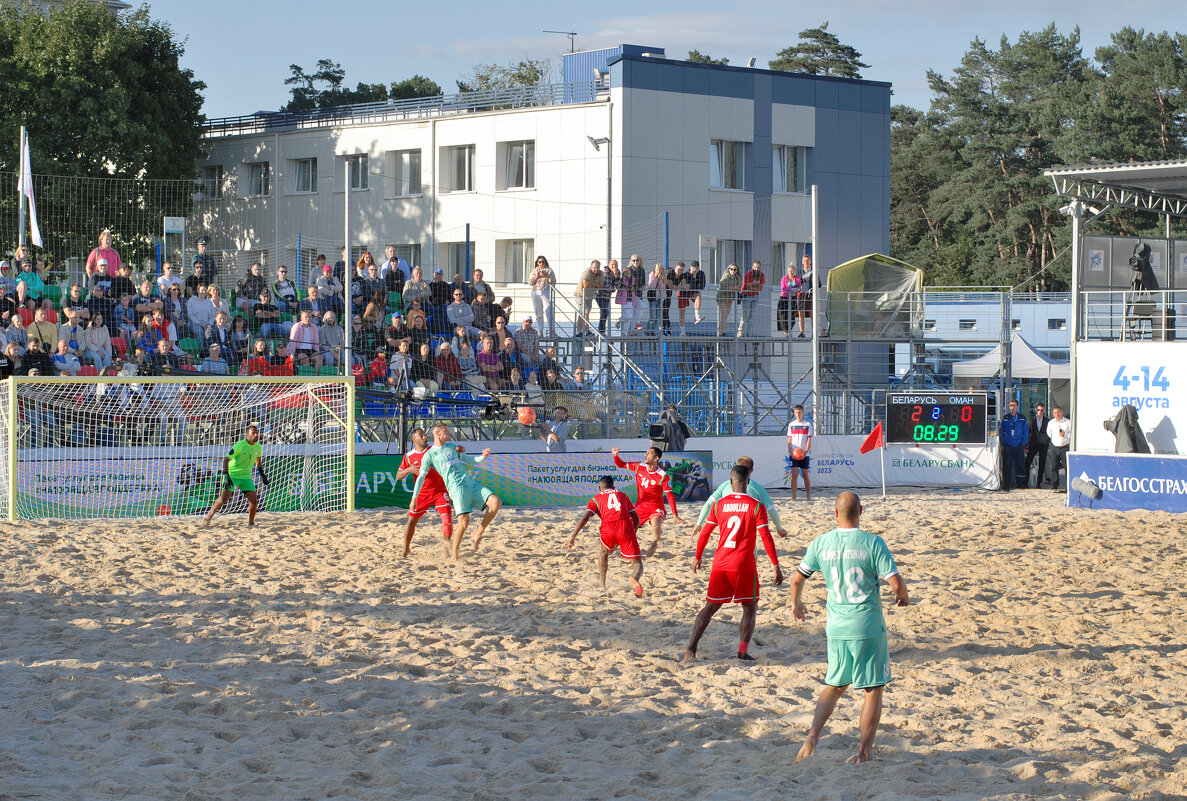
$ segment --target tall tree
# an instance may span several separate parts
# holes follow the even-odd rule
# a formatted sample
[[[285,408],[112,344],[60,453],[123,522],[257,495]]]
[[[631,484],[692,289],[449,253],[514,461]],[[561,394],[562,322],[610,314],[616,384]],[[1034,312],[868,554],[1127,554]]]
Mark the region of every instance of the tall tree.
[[[388,100],[388,88],[382,84],[368,84],[359,82],[355,89],[344,88],[345,71],[339,64],[327,59],[319,59],[314,72],[307,74],[300,65],[290,64],[291,76],[284,81],[290,87],[291,100],[281,110],[290,112],[352,104]]]
[[[861,78],[860,70],[870,67],[861,61],[861,53],[851,46],[842,44],[834,34],[828,31],[829,22],[825,21],[819,27],[802,30],[798,35],[799,43],[781,50],[768,64],[770,69],[783,71],[849,78]]]
[[[724,57],[715,59],[694,49],[688,52],[688,56],[686,60],[693,63],[698,63],[718,65],[728,65],[729,59]]]
[[[551,69],[550,59],[537,60],[525,56],[525,58],[505,65],[491,64],[475,64],[471,75],[457,79],[457,84],[459,92],[484,91],[534,86],[546,80]]]
[[[391,82],[389,96],[390,100],[400,100],[435,97],[442,94],[442,89],[435,81],[420,75],[416,75],[398,82]]]

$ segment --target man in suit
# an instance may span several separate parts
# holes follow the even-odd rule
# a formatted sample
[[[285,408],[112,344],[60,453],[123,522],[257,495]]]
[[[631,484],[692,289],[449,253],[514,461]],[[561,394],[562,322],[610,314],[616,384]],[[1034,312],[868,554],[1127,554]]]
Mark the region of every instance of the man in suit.
[[[1050,440],[1046,430],[1050,418],[1046,413],[1044,404],[1040,403],[1036,405],[1035,413],[1029,421],[1030,434],[1028,444],[1028,449],[1025,464],[1025,470],[1029,482],[1029,476],[1032,465],[1037,457],[1038,461],[1038,471],[1035,486],[1041,488],[1046,471],[1047,451],[1050,444]]]

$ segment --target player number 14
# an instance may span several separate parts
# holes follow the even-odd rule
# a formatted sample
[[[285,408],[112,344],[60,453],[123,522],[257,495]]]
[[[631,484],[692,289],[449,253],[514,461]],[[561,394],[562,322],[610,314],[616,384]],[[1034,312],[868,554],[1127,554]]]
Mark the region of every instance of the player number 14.
[[[1122,391],[1128,391],[1131,383],[1142,382],[1144,391],[1150,391],[1152,387],[1163,392],[1169,391],[1169,380],[1164,376],[1165,366],[1159,366],[1151,378],[1151,367],[1142,365],[1139,369],[1142,375],[1128,374],[1128,368],[1123,364],[1118,370],[1112,385],[1121,387]]]

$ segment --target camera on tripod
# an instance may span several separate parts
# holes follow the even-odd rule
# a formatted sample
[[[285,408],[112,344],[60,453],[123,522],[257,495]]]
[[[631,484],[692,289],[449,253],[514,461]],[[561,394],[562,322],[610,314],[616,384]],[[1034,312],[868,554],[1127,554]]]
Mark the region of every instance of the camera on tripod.
[[[1153,271],[1151,260],[1151,246],[1140,241],[1135,246],[1133,252],[1128,262],[1134,275],[1131,286],[1134,291],[1154,291],[1158,289],[1158,283]]]

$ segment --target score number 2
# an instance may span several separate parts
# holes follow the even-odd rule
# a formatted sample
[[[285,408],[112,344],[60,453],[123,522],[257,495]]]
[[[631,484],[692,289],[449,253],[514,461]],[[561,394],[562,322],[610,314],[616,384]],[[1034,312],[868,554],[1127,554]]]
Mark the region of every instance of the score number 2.
[[[1169,392],[1169,380],[1164,376],[1165,366],[1159,366],[1151,379],[1151,367],[1142,365],[1139,369],[1143,375],[1127,375],[1127,367],[1123,364],[1118,370],[1113,381],[1113,385],[1121,387],[1122,391],[1128,391],[1131,383],[1136,383],[1141,379],[1144,386],[1144,391],[1149,392],[1152,387],[1159,389],[1163,392]]]

